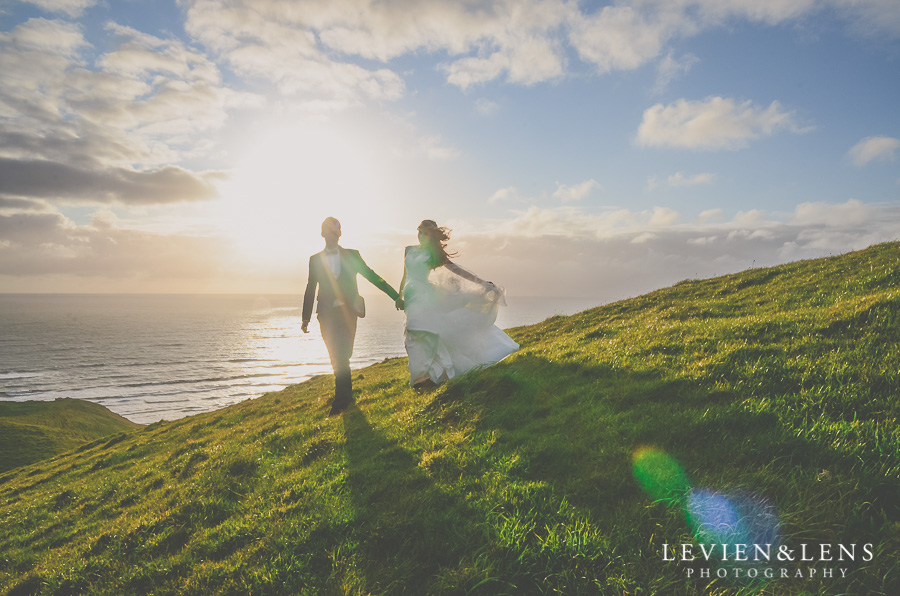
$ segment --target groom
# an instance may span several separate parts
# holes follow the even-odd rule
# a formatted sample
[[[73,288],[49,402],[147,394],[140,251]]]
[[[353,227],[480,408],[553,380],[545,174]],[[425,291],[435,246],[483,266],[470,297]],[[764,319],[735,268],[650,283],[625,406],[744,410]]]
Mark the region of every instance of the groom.
[[[328,350],[335,377],[335,392],[330,415],[338,414],[348,406],[352,399],[352,381],[350,364],[357,324],[357,318],[365,315],[364,303],[358,292],[357,273],[361,275],[396,301],[399,297],[398,293],[369,267],[364,262],[358,251],[339,247],[338,242],[341,235],[341,226],[337,219],[330,217],[325,219],[322,225],[321,235],[325,240],[325,250],[310,257],[309,266],[309,280],[305,291],[302,314],[302,332],[307,333],[317,286],[318,290],[317,315],[322,336]]]

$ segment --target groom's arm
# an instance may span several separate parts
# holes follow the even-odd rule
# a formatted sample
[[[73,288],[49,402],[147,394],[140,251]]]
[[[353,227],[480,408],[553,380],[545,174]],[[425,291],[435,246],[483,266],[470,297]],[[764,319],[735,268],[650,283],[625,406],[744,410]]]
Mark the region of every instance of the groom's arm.
[[[367,265],[363,260],[358,251],[352,251],[357,264],[357,270],[364,278],[387,294],[395,301],[399,298],[399,293],[370,268]]]
[[[308,332],[308,325],[311,318],[315,296],[317,283],[317,279],[314,273],[313,257],[311,256],[309,266],[309,274],[307,286],[305,291],[302,312],[302,324],[301,328],[304,332]]]

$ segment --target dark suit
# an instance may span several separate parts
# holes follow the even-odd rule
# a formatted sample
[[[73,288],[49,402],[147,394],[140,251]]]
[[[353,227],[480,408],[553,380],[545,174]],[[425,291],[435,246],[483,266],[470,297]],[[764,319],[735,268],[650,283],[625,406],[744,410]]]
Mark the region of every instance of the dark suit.
[[[333,409],[343,409],[352,399],[352,382],[350,364],[358,317],[355,307],[359,295],[356,275],[361,275],[396,301],[398,293],[369,267],[364,262],[358,251],[339,247],[340,255],[340,271],[338,277],[334,276],[328,263],[325,251],[312,255],[309,264],[309,279],[304,296],[302,319],[305,324],[310,320],[318,286],[317,316],[322,335],[327,347],[335,376],[335,389]]]

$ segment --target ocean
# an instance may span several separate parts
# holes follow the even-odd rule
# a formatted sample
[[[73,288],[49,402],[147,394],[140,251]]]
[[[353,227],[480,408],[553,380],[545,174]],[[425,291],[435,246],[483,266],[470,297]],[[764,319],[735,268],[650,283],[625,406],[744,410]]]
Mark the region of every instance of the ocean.
[[[309,379],[314,375],[331,373],[327,352],[314,319],[308,335],[300,330],[302,296],[206,295],[0,294],[0,400],[50,400],[66,397],[96,402],[135,422],[145,424],[210,411]],[[367,317],[360,321],[351,366],[355,369],[405,354],[403,339],[404,315],[386,298],[375,296],[367,300]],[[499,312],[497,324],[503,328],[535,323],[557,314],[572,314],[598,304],[590,299],[507,297],[508,305]]]

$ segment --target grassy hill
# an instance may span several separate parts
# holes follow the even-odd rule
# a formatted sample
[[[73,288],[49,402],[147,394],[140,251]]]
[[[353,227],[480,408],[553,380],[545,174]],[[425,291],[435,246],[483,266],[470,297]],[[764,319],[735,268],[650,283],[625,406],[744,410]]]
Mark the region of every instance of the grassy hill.
[[[0,402],[0,473],[47,458],[72,449],[82,444],[109,435],[139,428],[139,425],[111,412],[101,405],[74,399],[58,399],[53,401],[9,402]]]
[[[326,417],[332,380],[324,376],[232,407],[94,441],[62,456],[0,475],[0,593],[12,594],[735,594],[900,594],[900,287],[900,245],[893,242],[850,254],[681,284],[651,294],[510,331],[523,349],[503,362],[420,395],[408,388],[404,359],[392,359],[354,373],[358,404],[340,417]],[[700,546],[761,540],[776,544],[771,561],[702,560]],[[682,544],[692,545],[695,561],[666,560]],[[792,553],[793,561],[777,561],[776,552]]]

